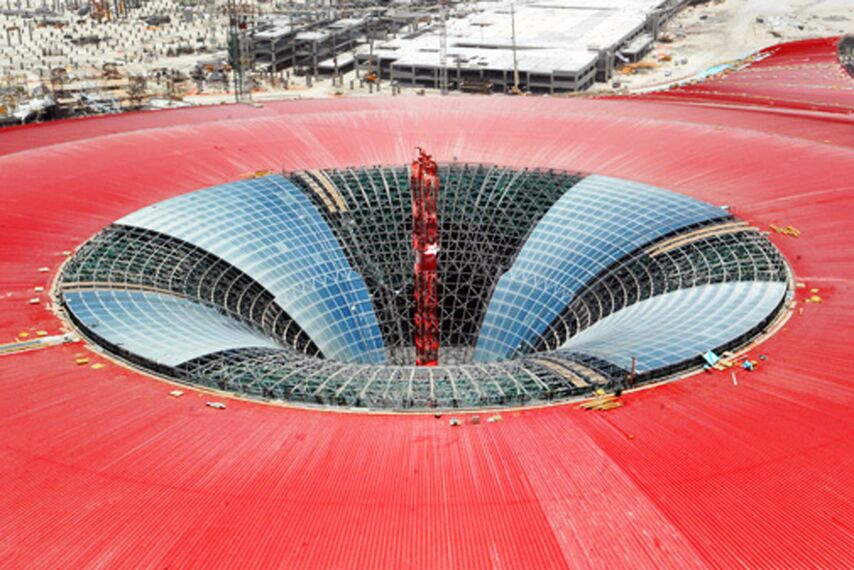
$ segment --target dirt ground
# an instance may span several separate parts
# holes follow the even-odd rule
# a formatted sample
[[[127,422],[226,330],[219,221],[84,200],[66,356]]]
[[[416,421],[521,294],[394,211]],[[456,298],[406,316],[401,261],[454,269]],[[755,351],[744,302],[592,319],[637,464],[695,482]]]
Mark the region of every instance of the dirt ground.
[[[619,85],[633,92],[646,91],[690,79],[710,68],[740,58],[766,46],[806,38],[854,33],[854,0],[726,0],[718,2],[712,2],[684,9],[666,25],[665,31],[675,39],[672,43],[656,43],[655,48],[644,60],[658,65],[655,69],[639,71],[632,74],[616,73],[614,79]],[[594,87],[594,91],[611,91],[613,84]],[[661,56],[668,55],[671,61],[660,61]]]

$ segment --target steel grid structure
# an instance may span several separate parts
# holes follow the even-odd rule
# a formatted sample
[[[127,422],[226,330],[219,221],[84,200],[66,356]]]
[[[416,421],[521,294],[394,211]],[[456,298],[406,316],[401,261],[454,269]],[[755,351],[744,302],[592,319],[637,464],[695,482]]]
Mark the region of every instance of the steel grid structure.
[[[528,233],[554,202],[582,178],[582,174],[536,169],[514,169],[491,165],[469,164],[440,164],[438,176],[444,182],[438,204],[439,231],[443,241],[438,260],[438,284],[439,310],[441,360],[449,364],[470,362],[482,318],[495,282],[509,267]],[[414,307],[411,269],[415,259],[410,248],[412,217],[409,193],[399,191],[408,187],[409,170],[403,166],[358,168],[342,170],[289,172],[286,177],[302,188],[337,235],[351,264],[364,278],[370,289],[390,363],[403,365],[415,361],[411,346]]]
[[[63,293],[89,289],[121,289],[157,292],[197,301],[216,308],[299,352],[317,357],[321,356],[318,348],[299,326],[275,301],[273,294],[245,273],[224,260],[180,239],[142,228],[113,224],[82,246],[66,266],[63,276]]]
[[[63,271],[61,293],[71,318],[86,334],[122,358],[179,380],[259,398],[325,405],[401,409],[454,408],[515,405],[563,399],[624,386],[632,357],[638,362],[636,381],[641,383],[698,365],[702,351],[732,349],[760,333],[785,305],[788,271],[783,258],[759,231],[717,207],[642,184],[579,173],[454,163],[438,166],[443,188],[437,208],[443,247],[439,253],[439,338],[443,348],[441,367],[414,367],[413,327],[414,301],[411,194],[406,166],[291,172],[199,191],[146,208],[111,225],[81,247]],[[378,334],[376,342],[341,332],[335,321],[343,320]],[[194,336],[189,315],[196,315],[201,327],[226,333]],[[177,352],[172,346],[179,338],[191,348]]]

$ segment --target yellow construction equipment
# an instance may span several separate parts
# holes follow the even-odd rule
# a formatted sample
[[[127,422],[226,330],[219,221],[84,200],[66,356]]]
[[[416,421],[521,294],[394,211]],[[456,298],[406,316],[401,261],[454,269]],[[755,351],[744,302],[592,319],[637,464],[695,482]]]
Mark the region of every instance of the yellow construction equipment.
[[[596,392],[596,396],[591,400],[582,403],[577,407],[580,409],[599,411],[606,411],[617,408],[622,407],[622,402],[617,396],[605,394],[604,390],[598,389]]]
[[[249,172],[241,174],[241,179],[255,179],[265,177],[273,174],[273,172],[269,170],[259,170],[257,171]]]
[[[785,235],[792,237],[799,238],[801,234],[801,232],[791,225],[785,227],[781,227],[771,224],[769,227],[776,232]]]
[[[655,69],[659,67],[657,63],[649,61],[638,61],[640,62],[631,63],[626,65],[622,67],[621,71],[625,74],[633,74],[638,71],[648,70]]]

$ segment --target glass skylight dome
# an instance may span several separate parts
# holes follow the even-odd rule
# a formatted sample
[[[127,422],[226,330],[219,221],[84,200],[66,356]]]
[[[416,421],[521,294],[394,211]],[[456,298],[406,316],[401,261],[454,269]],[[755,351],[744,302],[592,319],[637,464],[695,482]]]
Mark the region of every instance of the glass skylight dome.
[[[285,173],[207,188],[155,204],[122,218],[85,243],[65,265],[59,292],[69,317],[86,336],[120,358],[172,379],[268,399],[335,406],[411,409],[520,405],[568,398],[624,386],[634,358],[637,385],[697,367],[704,351],[737,348],[763,332],[781,311],[786,301],[789,274],[782,256],[760,232],[719,207],[649,185],[597,175],[453,163],[440,166],[440,367],[414,367],[411,216],[408,168],[363,168]]]

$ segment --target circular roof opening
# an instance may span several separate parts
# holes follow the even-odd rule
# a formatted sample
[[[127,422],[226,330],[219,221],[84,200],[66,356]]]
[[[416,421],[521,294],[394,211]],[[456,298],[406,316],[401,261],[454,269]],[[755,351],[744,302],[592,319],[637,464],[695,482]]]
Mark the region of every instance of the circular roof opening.
[[[336,406],[401,409],[493,407],[547,402],[653,381],[699,366],[706,351],[722,352],[745,344],[765,330],[786,304],[789,272],[782,256],[760,232],[722,208],[662,189],[622,179],[568,172],[452,163],[439,166],[441,189],[438,210],[441,244],[438,275],[440,362],[438,367],[414,367],[412,211],[408,168],[382,167],[293,172],[250,179],[193,192],[145,208],[115,222],[79,248],[63,270],[59,293],[70,318],[86,336],[117,356],[153,372],[186,382],[266,399]]]

